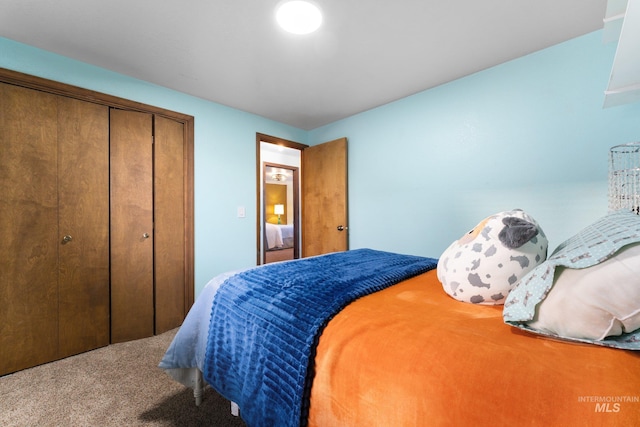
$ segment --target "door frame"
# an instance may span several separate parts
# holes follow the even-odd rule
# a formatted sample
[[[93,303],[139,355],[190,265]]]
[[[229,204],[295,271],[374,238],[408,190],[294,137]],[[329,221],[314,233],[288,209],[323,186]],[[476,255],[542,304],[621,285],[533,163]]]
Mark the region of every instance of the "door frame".
[[[266,209],[267,205],[263,202],[266,200],[267,168],[271,167],[279,169],[284,169],[292,172],[293,199],[292,201],[293,217],[294,233],[293,240],[294,238],[293,258],[296,259],[300,257],[301,250],[300,245],[300,187],[299,169],[298,167],[264,161],[262,163],[263,172],[262,207],[262,218],[266,223]],[[263,246],[262,257],[262,264],[266,264],[266,238],[266,233],[263,233],[262,248]]]
[[[137,102],[39,77],[3,68],[0,68],[0,82],[41,91],[90,102],[111,107],[154,114],[180,122],[184,125],[184,196],[183,205],[185,210],[184,249],[185,258],[184,281],[184,316],[188,312],[194,301],[194,164],[194,117],[189,115]]]
[[[261,223],[263,220],[263,194],[261,189],[264,178],[262,170],[261,142],[287,147],[301,151],[301,157],[303,151],[308,145],[261,133],[256,133],[256,264],[261,266],[264,262],[264,254],[262,250],[263,240],[263,227]],[[296,236],[299,240],[299,227],[301,223],[301,219],[298,211],[294,215],[297,219]]]

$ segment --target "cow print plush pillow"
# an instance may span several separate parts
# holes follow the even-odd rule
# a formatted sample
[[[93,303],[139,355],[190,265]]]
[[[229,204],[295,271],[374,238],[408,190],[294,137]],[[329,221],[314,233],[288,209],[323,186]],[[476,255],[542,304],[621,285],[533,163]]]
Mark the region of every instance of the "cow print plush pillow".
[[[546,236],[536,221],[522,210],[516,209],[495,214],[485,219],[468,233],[450,245],[439,258],[437,274],[446,293],[459,301],[477,304],[494,305],[504,304],[505,299],[518,280],[546,259],[548,244]]]

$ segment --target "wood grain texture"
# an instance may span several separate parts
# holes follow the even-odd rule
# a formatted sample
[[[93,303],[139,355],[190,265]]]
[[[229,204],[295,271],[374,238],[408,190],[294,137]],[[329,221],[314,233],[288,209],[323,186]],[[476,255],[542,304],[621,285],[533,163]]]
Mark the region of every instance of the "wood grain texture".
[[[58,240],[60,267],[59,296],[59,311],[60,357],[76,354],[109,344],[109,317],[110,313],[109,276],[109,109],[105,106],[64,97],[58,97],[58,129],[59,229]],[[72,240],[66,244],[61,243],[64,235],[72,236]]]
[[[155,334],[165,332],[180,325],[185,316],[185,252],[183,243],[185,239],[185,195],[186,191],[184,155],[184,127],[182,123],[165,118],[156,116],[154,126],[154,190],[155,246],[154,250],[155,262]]]
[[[102,315],[88,313],[92,304],[101,314],[110,302],[103,302],[105,262],[89,266],[104,248],[100,242],[109,239],[109,227],[104,231],[104,216],[109,214],[109,197],[107,181],[107,210],[102,211],[103,191],[99,190],[105,171],[100,172],[102,154],[90,154],[96,142],[109,134],[109,128],[100,132],[99,119],[79,106],[91,106],[90,110],[108,111],[109,107],[138,112],[177,123],[181,130],[181,158],[178,162],[183,174],[181,179],[182,193],[172,204],[181,204],[182,218],[176,229],[182,229],[182,237],[173,243],[182,253],[182,281],[173,283],[183,295],[180,312],[184,315],[192,305],[194,297],[194,254],[193,165],[194,117],[33,76],[0,68],[0,231],[3,237],[0,248],[3,261],[0,270],[0,301],[4,304],[0,313],[0,375],[9,371],[29,367],[84,350],[86,345],[101,345],[110,332],[101,329]],[[66,233],[73,237],[72,243],[61,246],[61,239]],[[74,289],[71,283],[82,284],[87,288]],[[150,246],[153,246],[153,231],[150,231]],[[130,186],[135,187],[140,183],[134,181]],[[107,263],[106,276],[108,281],[109,268]],[[88,189],[95,184],[95,191]]]
[[[58,257],[57,132],[57,96],[5,84],[0,84],[0,237],[0,257],[2,264],[0,275],[0,375],[49,361],[57,357],[58,351]]]
[[[347,142],[346,137],[307,148],[303,151],[302,162],[302,256],[307,257],[332,252],[348,250],[347,183]],[[346,228],[342,231],[337,230],[340,225]]]
[[[111,109],[110,119],[111,147],[110,157],[111,165],[110,183],[111,207],[111,342],[115,343],[152,336],[154,331],[153,272],[153,231],[152,114]]]

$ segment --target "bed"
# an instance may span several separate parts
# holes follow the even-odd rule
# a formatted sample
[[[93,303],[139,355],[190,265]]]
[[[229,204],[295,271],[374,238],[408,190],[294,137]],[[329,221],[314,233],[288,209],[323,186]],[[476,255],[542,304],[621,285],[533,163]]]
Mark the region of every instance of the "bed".
[[[294,248],[294,234],[293,225],[283,224],[273,224],[267,222],[265,225],[265,233],[267,244],[267,250],[277,250],[289,248]]]
[[[206,382],[232,402],[248,426],[289,425],[342,426],[561,425],[640,425],[640,354],[636,351],[552,338],[504,323],[502,307],[460,303],[445,293],[435,271],[437,260],[364,249],[267,265],[223,274],[212,279],[201,293],[159,365],[172,377],[193,389],[197,400]],[[289,322],[290,341],[273,338],[270,324],[257,331],[249,332],[267,311]],[[319,298],[332,301],[326,318],[318,322],[308,309],[318,289]],[[310,350],[295,357],[284,354],[291,343],[299,342]],[[267,281],[274,290],[266,297],[252,288],[257,281]],[[302,306],[291,299],[288,290],[298,287],[305,288]],[[297,284],[298,270],[322,270],[322,275],[308,280],[305,272]],[[344,288],[345,283],[375,282],[366,288]],[[244,319],[229,317],[228,311],[243,312]],[[313,324],[310,330],[297,326],[299,322]],[[226,305],[222,302],[231,295],[239,297]],[[275,354],[274,358],[264,353],[267,346]],[[362,281],[353,271],[364,272]],[[336,296],[335,292],[347,293],[348,297]],[[378,266],[371,271],[366,263]],[[337,277],[338,286],[330,282]]]

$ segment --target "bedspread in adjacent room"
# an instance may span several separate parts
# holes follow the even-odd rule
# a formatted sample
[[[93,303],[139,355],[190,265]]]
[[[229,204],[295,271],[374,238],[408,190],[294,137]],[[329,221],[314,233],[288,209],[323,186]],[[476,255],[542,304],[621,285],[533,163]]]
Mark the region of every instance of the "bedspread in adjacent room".
[[[293,247],[294,243],[294,229],[293,225],[283,224],[277,224],[265,223],[265,233],[267,244],[267,250],[287,248]]]

